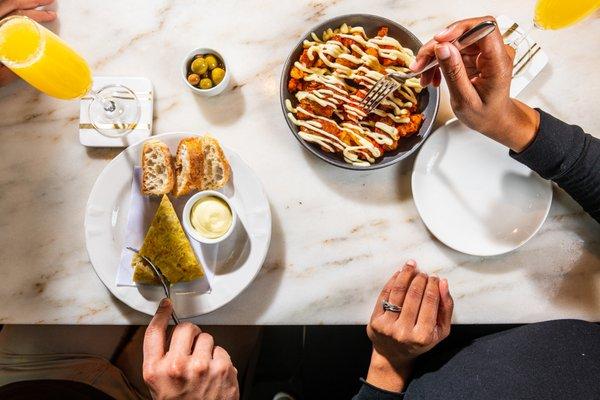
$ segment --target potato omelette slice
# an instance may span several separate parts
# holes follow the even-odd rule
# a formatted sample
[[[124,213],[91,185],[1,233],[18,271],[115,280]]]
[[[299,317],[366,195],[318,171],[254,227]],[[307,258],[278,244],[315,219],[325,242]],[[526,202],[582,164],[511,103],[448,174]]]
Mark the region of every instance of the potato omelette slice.
[[[202,268],[180,223],[172,204],[166,195],[164,195],[144,239],[140,254],[148,258],[158,267],[171,283],[186,282],[202,277],[204,273]],[[133,255],[132,266],[134,270],[133,280],[138,283],[160,284],[159,280],[155,276],[152,270],[137,253]]]

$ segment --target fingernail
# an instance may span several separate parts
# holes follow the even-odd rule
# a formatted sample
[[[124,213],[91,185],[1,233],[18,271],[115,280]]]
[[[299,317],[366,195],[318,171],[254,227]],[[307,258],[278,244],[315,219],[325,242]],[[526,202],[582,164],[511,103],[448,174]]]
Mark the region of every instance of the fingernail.
[[[171,300],[168,298],[163,298],[158,306],[162,308],[167,307],[171,304]]]
[[[415,60],[413,60],[409,66],[409,69],[414,70],[415,70],[417,65],[417,61]]]
[[[412,259],[410,259],[405,263],[407,266],[416,267],[416,261]]]
[[[440,32],[434,36],[442,36],[448,33],[451,30],[448,28],[446,28]]]
[[[435,47],[435,51],[437,58],[441,60],[445,60],[449,58],[451,54],[448,45],[444,44],[440,44]]]

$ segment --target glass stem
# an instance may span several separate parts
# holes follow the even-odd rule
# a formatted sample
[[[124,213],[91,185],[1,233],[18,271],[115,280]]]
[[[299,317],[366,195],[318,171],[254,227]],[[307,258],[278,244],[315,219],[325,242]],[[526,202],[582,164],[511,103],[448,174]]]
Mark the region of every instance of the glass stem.
[[[90,90],[90,95],[97,101],[101,102],[105,111],[108,113],[112,113],[117,109],[116,105],[113,100],[109,100],[104,98],[95,91],[94,90]]]
[[[507,45],[511,46],[513,49],[517,49],[519,45],[524,41],[534,28],[538,28],[537,27],[533,22],[531,23],[526,25],[521,28],[523,32],[519,35],[518,35],[512,40],[507,43]]]

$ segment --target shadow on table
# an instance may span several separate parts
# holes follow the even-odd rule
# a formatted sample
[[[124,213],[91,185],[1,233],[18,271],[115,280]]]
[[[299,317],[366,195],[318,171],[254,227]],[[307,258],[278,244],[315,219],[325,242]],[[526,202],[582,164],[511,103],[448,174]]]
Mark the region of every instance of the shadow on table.
[[[219,315],[223,315],[225,320],[230,324],[231,318],[226,316],[229,312],[244,316],[244,323],[257,321],[271,305],[274,297],[278,290],[282,276],[286,267],[285,250],[285,238],[279,217],[273,208],[271,208],[272,216],[272,232],[270,245],[266,259],[259,273],[252,283],[237,297],[228,304],[210,314],[210,325],[216,325],[220,324],[220,320]],[[194,318],[194,322],[199,324],[203,323],[202,317]]]
[[[579,257],[568,265],[561,266],[558,286],[545,288],[543,279],[543,271],[533,271],[531,275],[532,281],[541,286],[544,291],[550,293],[550,298],[556,303],[585,312],[586,315],[600,315],[600,253],[600,224],[589,216],[571,197],[559,188],[555,188],[555,200],[566,208],[566,212],[549,217],[556,223],[560,224],[558,229],[565,231],[571,231],[577,238],[576,242],[582,243]]]
[[[550,61],[542,70],[531,83],[527,85],[519,95],[519,99],[526,99],[534,95],[542,92],[542,88],[551,80],[554,74],[554,67]],[[548,112],[557,116],[561,114],[559,102],[556,102],[554,98],[545,96],[538,96],[536,99],[537,104],[528,104],[532,107],[539,107]],[[571,123],[577,123],[577,121],[571,121]]]
[[[445,256],[452,260],[451,264],[452,268],[462,268],[469,269],[477,273],[494,275],[505,274],[522,268],[522,264],[513,262],[506,262],[506,257],[514,253],[503,254],[494,256],[476,256],[462,253],[448,247],[440,241],[432,234],[428,231],[431,239],[435,244],[443,250]]]
[[[244,113],[246,108],[245,99],[241,90],[242,84],[238,84],[233,76],[227,90],[219,95],[212,97],[202,97],[195,94],[195,100],[202,114],[208,123],[218,126],[228,126],[239,120]]]
[[[508,255],[485,257],[471,256],[446,248],[445,254],[453,261],[453,266],[472,270],[481,274],[501,275],[517,270],[524,270],[529,283],[538,287],[540,293],[544,293],[546,298],[556,304],[575,310],[580,314],[595,316],[600,315],[600,288],[599,284],[600,266],[600,225],[582,210],[580,206],[563,191],[554,187],[554,201],[559,203],[567,210],[559,214],[549,216],[547,222],[536,236],[548,234],[556,230],[569,231],[578,238],[575,242],[582,243],[577,260],[569,258],[559,261],[564,264],[551,266],[541,263],[537,259],[547,248],[524,247],[510,253],[511,261],[507,262]],[[568,243],[558,243],[554,246],[570,246],[572,241]],[[446,247],[441,243],[432,237],[438,246]],[[551,222],[556,226],[547,226]],[[572,253],[579,248],[574,247]]]
[[[123,147],[112,148],[86,147],[86,153],[89,158],[94,159],[107,160],[111,160],[116,157],[119,153],[123,151]]]
[[[343,197],[358,203],[384,205],[403,202],[412,198],[410,182],[412,167],[414,163],[414,154],[394,165],[378,170],[364,171],[343,169],[329,164],[313,155],[306,150],[302,148],[307,165],[314,171],[316,176],[331,189]]]

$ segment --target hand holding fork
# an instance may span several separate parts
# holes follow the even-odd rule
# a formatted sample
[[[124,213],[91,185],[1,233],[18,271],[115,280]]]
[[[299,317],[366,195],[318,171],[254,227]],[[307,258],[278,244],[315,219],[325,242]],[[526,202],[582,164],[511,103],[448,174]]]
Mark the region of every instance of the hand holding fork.
[[[370,90],[362,101],[361,106],[369,113],[381,103],[388,95],[392,93],[404,82],[409,79],[416,77],[433,68],[438,66],[438,60],[434,58],[432,61],[416,70],[412,68],[414,72],[408,73],[395,72],[389,73],[379,80]],[[496,23],[493,21],[482,21],[461,34],[460,36],[451,41],[458,51],[462,51],[486,36],[496,29]]]
[[[510,86],[512,78],[514,51],[505,45],[500,31],[496,28],[489,34],[460,52],[451,42],[473,27],[485,21],[493,21],[492,16],[459,21],[451,25],[428,42],[419,50],[414,63],[409,67],[413,71],[420,71],[435,57],[440,65],[426,71],[421,76],[421,86],[430,85],[439,86],[443,74],[449,89],[451,106],[459,120],[471,128],[484,134],[517,152],[526,148],[536,136],[539,125],[539,113],[516,99],[510,99]]]

